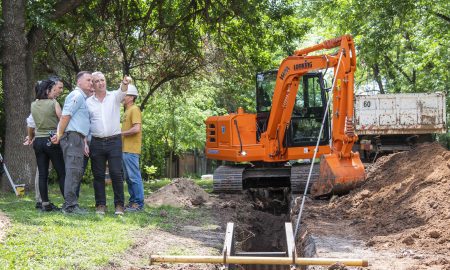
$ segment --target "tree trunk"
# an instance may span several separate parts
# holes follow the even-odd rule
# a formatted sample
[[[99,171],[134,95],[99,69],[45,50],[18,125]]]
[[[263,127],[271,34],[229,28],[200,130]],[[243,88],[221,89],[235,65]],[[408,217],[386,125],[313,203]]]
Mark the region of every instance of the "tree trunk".
[[[170,151],[168,163],[169,171],[169,178],[172,179],[173,177],[173,153],[174,152]]]
[[[26,22],[26,0],[17,0],[15,1],[2,1],[2,13],[3,25],[1,31],[2,44],[1,57],[3,73],[2,74],[4,98],[4,105],[6,123],[5,142],[5,162],[7,163],[8,169],[15,181],[26,184],[29,188],[34,186],[35,156],[31,147],[26,147],[21,144],[25,136],[26,130],[25,118],[29,115],[31,99],[34,99],[33,57],[44,37],[44,29],[37,25],[32,26],[27,34],[25,30]],[[63,16],[67,13],[75,9],[83,3],[83,0],[60,0],[55,5],[55,10],[49,17],[50,20],[55,20]],[[7,179],[0,179],[0,186],[4,191],[9,185]]]
[[[26,124],[25,120],[29,113],[30,109],[29,81],[27,75],[27,42],[25,28],[25,0],[17,0],[15,1],[2,1],[2,17],[4,22],[1,33],[2,41],[2,60],[3,70],[2,74],[4,97],[4,105],[6,122],[5,143],[5,162],[14,181],[26,184],[28,186],[34,186],[35,158],[31,147],[22,146],[23,139],[25,136]],[[5,177],[1,183],[2,190],[6,190],[10,183]]]
[[[382,82],[382,81],[378,64],[374,64],[373,67],[374,76],[375,80],[376,81],[378,85],[380,90],[380,94],[385,94],[384,88]]]

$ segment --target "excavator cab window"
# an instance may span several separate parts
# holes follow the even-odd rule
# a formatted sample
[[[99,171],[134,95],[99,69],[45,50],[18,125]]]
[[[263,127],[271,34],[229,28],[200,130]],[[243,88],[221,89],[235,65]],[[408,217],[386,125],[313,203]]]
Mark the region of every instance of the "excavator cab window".
[[[270,112],[272,103],[272,99],[274,92],[276,82],[276,78],[278,70],[269,71],[257,73],[256,80],[257,113],[264,112]]]
[[[287,133],[288,138],[285,141],[288,146],[307,146],[316,144],[320,131],[326,104],[326,98],[322,73],[308,73],[301,77],[293,112],[290,127]],[[327,144],[329,139],[328,124],[327,120],[319,144],[322,145]]]
[[[266,131],[271,108],[272,104],[272,100],[274,92],[276,81],[277,74],[278,70],[273,70],[257,73],[256,78],[256,101],[257,109],[257,141],[259,141],[261,133]]]
[[[322,73],[308,73],[301,77],[291,120],[291,124],[286,134],[287,138],[284,140],[285,146],[307,146],[316,144],[325,110],[326,102],[326,98]],[[272,99],[276,82],[277,70],[262,72],[256,75],[257,118],[257,140],[259,141],[259,135],[267,129],[267,122],[270,114]],[[320,145],[327,144],[329,139],[328,125],[327,123],[321,137]]]

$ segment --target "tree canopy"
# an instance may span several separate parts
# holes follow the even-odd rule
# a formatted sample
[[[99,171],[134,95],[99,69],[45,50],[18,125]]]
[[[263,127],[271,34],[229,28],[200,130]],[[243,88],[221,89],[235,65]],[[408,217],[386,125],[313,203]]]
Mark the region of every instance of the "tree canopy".
[[[380,92],[427,92],[448,91],[450,87],[450,2],[443,0],[407,0],[403,1],[383,0],[252,0],[248,1],[202,0],[96,0],[92,1],[74,0],[2,1],[2,82],[0,104],[0,135],[12,148],[5,153],[12,159],[16,148],[21,147],[18,134],[26,135],[24,118],[29,112],[29,105],[33,97],[32,87],[36,80],[53,74],[62,77],[68,90],[72,90],[76,73],[82,70],[99,70],[106,74],[110,88],[118,83],[123,75],[130,75],[138,87],[140,95],[138,102],[144,112],[146,138],[144,154],[145,162],[151,163],[188,150],[201,149],[204,141],[204,118],[209,115],[230,112],[241,106],[251,111],[255,106],[255,72],[277,68],[282,59],[301,46],[346,34],[354,35],[358,56],[357,87],[366,87],[374,82]],[[30,153],[26,153],[13,164],[13,171],[28,171],[22,161]],[[20,100],[13,100],[16,95],[23,96]],[[23,24],[14,19],[23,17]],[[11,108],[15,108],[19,113],[12,114]],[[14,70],[24,70],[20,74]]]
[[[400,1],[385,0],[381,1],[374,0],[326,1],[303,1],[305,8],[301,15],[307,17],[314,15],[316,24],[314,29],[326,36],[334,36],[344,33],[349,33],[353,35],[357,46],[359,61],[359,84],[375,79],[381,92],[427,92],[448,91],[450,84],[450,45],[448,41],[450,37],[450,3],[444,0],[434,1],[425,0],[417,1],[410,0]]]
[[[294,19],[295,6],[288,1],[132,1],[92,1],[87,5],[82,6],[52,25],[48,24],[48,33],[37,61],[39,73],[58,73],[72,83],[73,74],[81,70],[90,70],[101,69],[111,78],[116,78],[122,75],[130,75],[139,83],[142,95],[141,108],[145,108],[152,94],[164,84],[173,80],[210,73],[228,78],[252,77],[256,67],[266,68],[272,59],[270,52],[286,48],[286,54],[293,49],[291,40],[305,33],[305,26],[301,20]]]

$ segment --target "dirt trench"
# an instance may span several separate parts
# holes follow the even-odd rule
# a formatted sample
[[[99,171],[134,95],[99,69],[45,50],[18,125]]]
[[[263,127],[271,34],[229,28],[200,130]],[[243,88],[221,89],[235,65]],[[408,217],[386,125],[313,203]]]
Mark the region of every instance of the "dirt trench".
[[[284,223],[288,221],[289,205],[286,195],[286,191],[282,190],[264,191],[255,189],[247,191],[240,194],[221,194],[216,196],[208,194],[191,180],[182,178],[178,179],[174,179],[172,183],[162,188],[154,193],[146,199],[146,203],[153,206],[168,205],[187,208],[203,207],[210,210],[211,213],[223,229],[227,222],[235,222],[235,236],[237,243],[237,247],[239,251],[280,251],[285,247],[284,234]]]

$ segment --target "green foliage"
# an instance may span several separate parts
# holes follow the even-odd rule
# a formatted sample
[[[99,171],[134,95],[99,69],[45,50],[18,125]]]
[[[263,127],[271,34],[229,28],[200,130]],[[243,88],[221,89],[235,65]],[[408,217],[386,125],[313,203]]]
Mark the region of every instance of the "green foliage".
[[[35,58],[37,63],[37,73],[58,73],[73,85],[73,74],[81,70],[101,70],[107,75],[107,79],[116,78],[120,75],[129,74],[138,82],[143,98],[142,102],[144,108],[151,95],[164,84],[170,81],[191,76],[198,72],[207,78],[211,72],[227,80],[228,87],[221,91],[240,91],[243,87],[236,86],[248,86],[256,71],[274,66],[273,55],[282,50],[284,55],[292,52],[292,39],[301,37],[310,27],[310,21],[296,18],[294,1],[289,0],[277,1],[243,1],[239,2],[219,1],[158,1],[92,1],[50,25],[51,21],[46,19],[51,13],[55,1],[33,2],[29,7],[29,20],[37,25],[44,24],[47,32],[46,42]]]
[[[149,179],[153,180],[155,178],[158,168],[152,165],[150,166],[144,165],[144,171],[146,175],[147,175]]]
[[[386,88],[386,92],[427,92],[448,91],[450,84],[450,46],[448,41],[450,37],[450,31],[448,31],[450,24],[450,3],[444,0],[436,1],[425,0],[417,1],[411,0],[401,1],[353,0],[351,1],[303,1],[306,7],[302,16],[309,17],[314,16],[318,33],[324,34],[328,37],[349,33],[354,36],[357,47],[359,62],[358,83],[376,80]]]
[[[207,81],[198,81],[191,84],[186,83],[178,85],[174,82],[165,87],[163,91],[155,93],[146,110],[143,114],[143,144],[142,163],[145,166],[155,165],[159,170],[157,175],[161,175],[165,168],[165,158],[171,156],[177,156],[189,150],[198,149],[203,149],[205,141],[205,137],[204,133],[206,128],[204,122],[207,116],[222,114],[226,111],[217,107],[216,100],[218,97],[217,90],[211,87]]]
[[[146,182],[145,185],[147,188],[148,186],[150,190],[157,190],[166,185],[171,183],[171,179],[165,178],[161,179],[155,179],[155,181]],[[147,189],[144,189],[144,192],[146,196],[152,192],[147,192]]]
[[[164,169],[165,159],[173,158],[188,150],[202,149],[204,142],[204,120],[208,116],[234,111],[239,107],[243,107],[248,111],[254,111],[254,74],[258,71],[276,67],[281,57],[293,51],[292,40],[303,36],[312,25],[310,20],[298,19],[296,1],[291,0],[273,1],[211,1],[141,1],[91,1],[57,19],[52,19],[55,11],[61,2],[53,0],[40,1],[28,1],[27,14],[29,28],[37,26],[44,30],[43,42],[34,57],[36,78],[43,78],[48,74],[57,74],[62,77],[69,89],[75,84],[74,75],[81,70],[100,70],[105,73],[110,87],[116,84],[122,75],[131,75],[139,89],[141,109],[149,105],[148,116],[144,115],[144,140],[143,166],[158,166],[158,176]],[[177,105],[171,105],[167,100],[173,100]],[[200,95],[208,95],[203,102]]]
[[[213,189],[213,180],[211,179],[204,179],[206,180],[199,179],[195,179],[196,184],[203,188],[206,192],[211,193],[212,193]]]
[[[306,20],[298,17],[295,1],[249,1],[242,5],[237,12],[240,16],[223,23],[220,28],[211,29],[211,35],[220,54],[217,62],[211,65],[214,77],[211,81],[220,89],[221,97],[218,101],[218,105],[230,112],[234,112],[238,107],[242,107],[249,111],[255,111],[255,73],[259,71],[277,68],[282,59],[294,51],[293,40],[302,38],[311,27],[311,20]]]
[[[438,140],[440,144],[449,150],[450,150],[450,133],[446,132],[448,133],[443,134],[439,134],[438,136]]]
[[[91,159],[89,159],[84,172],[82,180],[82,183],[88,184],[92,184],[94,180],[94,178],[91,166]]]
[[[380,90],[387,93],[408,92],[450,92],[450,45],[448,41],[450,37],[450,2],[443,0],[434,1],[428,0],[385,1],[371,0],[330,1],[326,0],[319,1],[301,1],[302,10],[300,14],[305,19],[313,19],[315,27],[310,32],[310,37],[322,39],[335,37],[344,34],[352,34],[355,40],[358,56],[358,68],[356,73],[355,84],[357,88],[371,88],[367,90]],[[450,102],[447,98],[447,112],[450,108]],[[378,87],[373,88],[373,82],[377,83]]]

